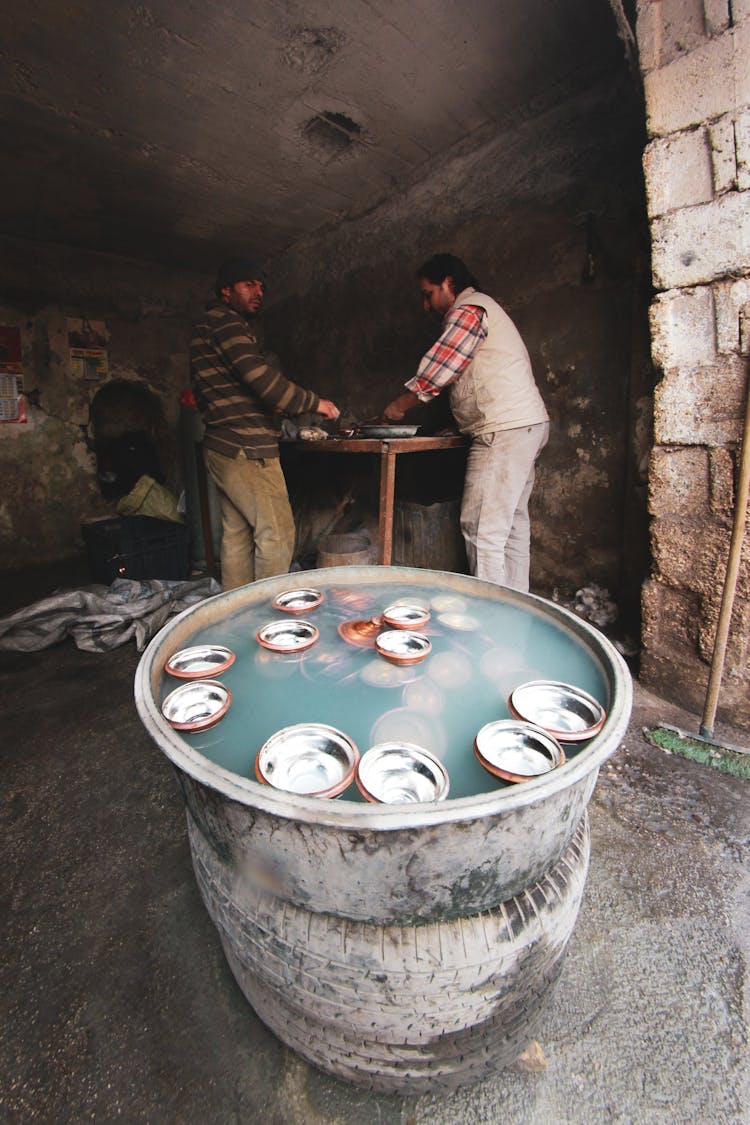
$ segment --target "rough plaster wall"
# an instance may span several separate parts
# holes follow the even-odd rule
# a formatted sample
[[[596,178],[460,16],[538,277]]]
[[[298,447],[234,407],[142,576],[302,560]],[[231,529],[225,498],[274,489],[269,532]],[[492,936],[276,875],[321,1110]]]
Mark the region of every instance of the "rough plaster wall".
[[[653,358],[662,376],[655,395],[655,443],[651,459],[649,490],[654,568],[643,595],[644,653],[642,672],[645,683],[701,712],[703,706],[720,605],[734,510],[734,492],[748,375],[750,298],[750,7],[745,0],[692,0],[688,4],[672,1],[639,5],[638,34],[650,139],[644,158],[653,247],[653,276],[657,293],[651,308]],[[730,632],[719,715],[740,723],[750,721],[750,559],[746,538]]]
[[[0,493],[0,570],[63,559],[81,551],[80,520],[114,512],[114,504],[103,500],[97,487],[95,457],[88,444],[90,405],[102,382],[73,378],[68,361],[67,316],[105,320],[109,333],[109,373],[105,381],[127,380],[149,389],[160,402],[169,431],[174,434],[177,428],[179,391],[188,385],[187,349],[191,311],[199,306],[205,281],[144,264],[68,251],[63,258],[57,248],[36,246],[33,255],[20,243],[5,242],[3,246],[7,298],[0,306],[0,323],[21,328],[25,390],[28,401],[28,423],[0,425],[0,471],[5,486]],[[179,488],[180,470],[174,440],[161,450],[169,485]]]
[[[621,596],[623,523],[626,498],[645,510],[645,500],[628,484],[636,425],[628,421],[648,379],[646,299],[639,290],[636,261],[645,243],[645,213],[640,165],[643,113],[637,92],[622,75],[605,88],[502,133],[472,138],[432,163],[427,176],[405,187],[388,205],[301,243],[271,267],[269,333],[294,377],[334,398],[358,419],[378,413],[411,374],[436,331],[420,309],[414,271],[436,249],[457,252],[515,320],[529,348],[536,375],[552,419],[551,441],[541,460],[533,502],[532,583],[544,593],[597,580]],[[582,286],[587,211],[595,214],[596,281]],[[636,351],[647,371],[632,372]],[[645,541],[645,520],[641,514],[639,535]],[[639,431],[641,441],[648,440],[648,427]]]

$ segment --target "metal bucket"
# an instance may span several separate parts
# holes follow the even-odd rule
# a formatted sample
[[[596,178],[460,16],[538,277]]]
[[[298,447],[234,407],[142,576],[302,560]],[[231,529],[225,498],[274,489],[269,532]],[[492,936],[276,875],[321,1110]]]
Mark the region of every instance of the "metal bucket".
[[[394,510],[393,535],[393,564],[466,574],[467,568],[465,548],[460,528],[460,499],[453,499],[425,505],[409,501],[397,501]]]
[[[362,565],[370,563],[370,553],[371,545],[369,537],[363,533],[335,533],[324,537],[319,544],[317,558],[317,565],[322,568],[338,567],[350,565]]]
[[[342,799],[324,801],[281,792],[219,767],[187,743],[164,719],[158,705],[167,657],[187,645],[198,630],[218,626],[250,607],[269,604],[289,586],[289,576],[267,579],[212,598],[175,618],[150,642],[136,675],[136,704],[147,731],[174,765],[187,805],[190,844],[198,883],[238,981],[256,1010],[282,1039],[320,1067],[379,1089],[410,1093],[471,1081],[508,1062],[532,1031],[542,1000],[556,977],[582,894],[588,851],[585,811],[601,765],[617,749],[628,724],[632,700],[631,677],[619,653],[600,632],[556,604],[464,575],[367,566],[309,572],[305,578],[326,594],[345,584],[383,587],[383,606],[393,601],[393,594],[431,579],[448,593],[509,602],[536,623],[551,622],[587,651],[606,683],[607,715],[602,731],[561,768],[518,785],[427,805],[374,805]],[[441,985],[457,981],[448,1004]]]

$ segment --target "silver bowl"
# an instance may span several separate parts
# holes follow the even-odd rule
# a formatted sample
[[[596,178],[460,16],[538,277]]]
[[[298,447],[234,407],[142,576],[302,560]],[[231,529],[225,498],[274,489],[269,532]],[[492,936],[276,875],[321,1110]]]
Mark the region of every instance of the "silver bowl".
[[[269,651],[287,653],[304,651],[315,643],[319,636],[319,630],[312,624],[304,620],[281,620],[268,623],[260,629],[256,635],[257,642]]]
[[[267,740],[257,753],[255,761],[255,772],[258,780],[275,788],[296,794],[328,798],[337,796],[345,790],[353,780],[360,756],[357,747],[347,735],[333,727],[317,723],[300,723],[279,730]]]
[[[274,608],[286,612],[295,614],[313,610],[321,605],[324,599],[323,593],[319,590],[307,588],[301,588],[286,591],[278,595],[273,601]]]
[[[394,629],[404,629],[417,630],[423,628],[430,619],[430,612],[424,606],[415,603],[399,602],[388,606],[382,613],[382,623]]]
[[[399,665],[407,665],[416,663],[424,659],[431,650],[431,642],[424,634],[404,629],[385,630],[376,637],[375,646],[380,655],[392,663]]]
[[[519,782],[544,775],[564,763],[566,759],[563,749],[554,737],[542,728],[521,720],[512,719],[493,721],[482,727],[476,736],[474,744],[475,755],[482,766],[495,776],[510,782]]]
[[[165,671],[175,677],[183,679],[199,679],[219,675],[228,669],[234,662],[236,658],[234,652],[224,646],[213,644],[205,644],[193,646],[177,651],[169,657],[165,665]]]
[[[444,766],[437,757],[427,750],[414,744],[393,741],[380,743],[372,747],[361,757],[356,774],[357,785],[364,798],[373,803],[422,803],[447,799],[449,789],[449,778]]]
[[[218,723],[227,711],[231,702],[231,693],[221,682],[212,680],[188,680],[172,691],[163,701],[161,709],[164,717],[174,729],[185,731],[198,731],[207,729]]]
[[[520,685],[511,692],[508,701],[509,710],[516,717],[532,723],[548,731],[559,741],[581,741],[591,738],[601,730],[606,717],[605,711],[598,701],[582,689],[562,682],[545,680],[533,680]]]

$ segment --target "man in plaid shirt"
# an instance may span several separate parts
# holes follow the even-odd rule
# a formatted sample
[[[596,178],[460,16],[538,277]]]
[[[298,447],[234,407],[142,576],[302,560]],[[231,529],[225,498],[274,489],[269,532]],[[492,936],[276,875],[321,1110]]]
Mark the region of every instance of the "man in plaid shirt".
[[[442,322],[442,333],[420,362],[416,375],[405,384],[406,390],[385,408],[384,418],[397,423],[409,410],[449,388],[451,408],[460,431],[471,436],[461,511],[461,524],[471,574],[527,592],[529,585],[530,535],[528,504],[534,481],[536,460],[549,436],[549,418],[534,379],[528,354],[518,331],[502,308],[483,292],[463,262],[452,254],[436,254],[417,271],[425,310]]]

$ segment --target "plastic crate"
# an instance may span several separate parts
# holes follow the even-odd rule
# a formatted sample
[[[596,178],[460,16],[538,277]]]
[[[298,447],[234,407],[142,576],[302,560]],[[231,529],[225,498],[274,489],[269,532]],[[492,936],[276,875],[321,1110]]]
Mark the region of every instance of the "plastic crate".
[[[142,516],[108,518],[82,523],[81,527],[92,580],[109,585],[118,578],[143,579],[155,578],[181,580],[188,577],[190,566],[189,548],[190,544],[189,529],[183,524]]]

